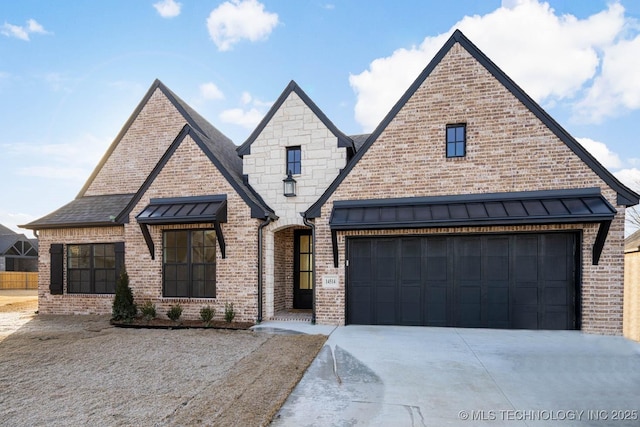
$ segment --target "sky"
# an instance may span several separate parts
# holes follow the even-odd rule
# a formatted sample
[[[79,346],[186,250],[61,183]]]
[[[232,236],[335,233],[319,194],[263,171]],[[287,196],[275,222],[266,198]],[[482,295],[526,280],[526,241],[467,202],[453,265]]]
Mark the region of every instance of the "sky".
[[[31,237],[31,231],[17,228],[72,201],[156,77],[240,146],[290,81],[294,79],[336,126],[347,134],[370,133],[455,30],[459,29],[621,181],[640,192],[640,143],[637,130],[640,116],[640,2],[636,0],[500,0],[227,0],[121,0],[97,1],[0,0],[0,177],[1,181],[0,224]]]

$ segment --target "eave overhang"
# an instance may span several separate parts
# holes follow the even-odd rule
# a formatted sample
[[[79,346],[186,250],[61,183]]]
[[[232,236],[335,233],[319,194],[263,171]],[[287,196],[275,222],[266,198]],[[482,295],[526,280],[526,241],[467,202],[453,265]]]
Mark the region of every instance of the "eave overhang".
[[[151,199],[149,203],[136,217],[151,256],[154,260],[155,246],[148,227],[150,225],[195,224],[211,223],[214,227],[223,259],[226,257],[226,247],[222,230],[220,223],[227,223],[227,195],[210,195],[208,196],[180,197],[176,198],[161,198]]]
[[[599,229],[593,249],[593,265],[598,263],[611,222],[617,213],[616,209],[601,195],[599,188],[500,193],[391,199],[378,199],[339,201],[334,202],[329,224],[331,229],[334,257],[334,266],[338,266],[337,239],[337,232],[349,230],[378,230],[461,227],[469,227],[585,223],[600,223]]]

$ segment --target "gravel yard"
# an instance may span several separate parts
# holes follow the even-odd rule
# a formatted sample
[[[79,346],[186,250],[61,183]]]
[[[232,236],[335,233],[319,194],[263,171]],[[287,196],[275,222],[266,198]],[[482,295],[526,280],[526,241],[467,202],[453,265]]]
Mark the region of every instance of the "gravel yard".
[[[47,425],[108,425],[119,426],[142,425],[152,426],[179,425],[233,425],[250,426],[267,425],[323,345],[327,337],[316,335],[274,335],[256,332],[203,329],[161,330],[116,328],[110,325],[108,316],[40,316],[33,314],[38,304],[15,303],[11,311],[0,299],[0,425],[18,426]]]

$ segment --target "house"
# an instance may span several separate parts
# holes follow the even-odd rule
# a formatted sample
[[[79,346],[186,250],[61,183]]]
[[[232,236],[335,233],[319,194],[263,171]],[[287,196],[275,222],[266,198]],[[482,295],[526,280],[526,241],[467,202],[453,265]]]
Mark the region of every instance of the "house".
[[[0,272],[37,272],[38,256],[38,244],[37,239],[29,239],[23,234],[19,234],[0,224]]]
[[[625,239],[624,254],[624,311],[626,315],[624,319],[623,331],[625,336],[636,341],[640,341],[640,229]]]
[[[311,310],[314,321],[324,324],[384,324],[536,329],[579,329],[590,333],[621,334],[623,330],[623,235],[625,207],[637,204],[640,196],[623,185],[459,31],[455,32],[371,134],[351,136],[341,132],[294,81],[289,84],[248,139],[238,147],[159,81],[155,81],[76,198],[58,210],[24,226],[37,231],[41,249],[39,303],[41,313],[110,313],[117,272],[126,267],[136,301],[154,301],[161,313],[177,301],[185,308],[184,317],[196,317],[205,304],[223,312],[224,302],[233,302],[240,320],[263,321],[287,309]]]

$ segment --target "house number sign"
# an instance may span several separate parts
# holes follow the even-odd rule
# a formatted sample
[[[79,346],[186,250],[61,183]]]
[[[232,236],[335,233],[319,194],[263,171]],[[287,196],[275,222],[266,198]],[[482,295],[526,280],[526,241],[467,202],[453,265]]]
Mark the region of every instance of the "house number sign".
[[[323,275],[322,280],[323,289],[324,288],[338,288],[339,286],[339,280],[338,275]]]

